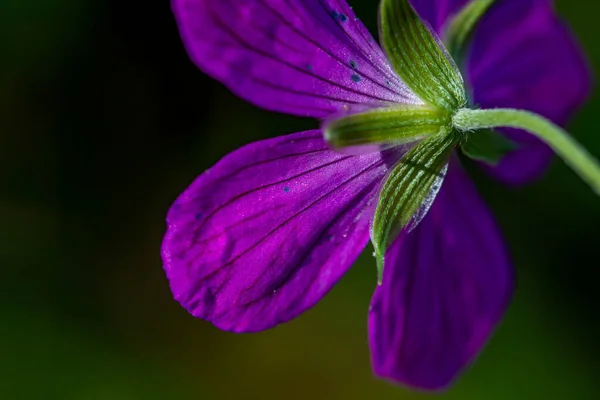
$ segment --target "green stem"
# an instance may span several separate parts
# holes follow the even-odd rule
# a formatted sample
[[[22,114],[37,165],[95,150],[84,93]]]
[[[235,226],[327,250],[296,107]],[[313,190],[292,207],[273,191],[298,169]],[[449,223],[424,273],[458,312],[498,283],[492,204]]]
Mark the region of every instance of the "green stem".
[[[460,109],[453,117],[453,126],[462,131],[469,131],[486,128],[494,128],[505,127],[522,129],[531,133],[546,143],[585,181],[591,186],[596,193],[600,196],[600,163],[590,154],[564,130],[541,116],[524,110],[508,109],[488,109],[482,110]]]

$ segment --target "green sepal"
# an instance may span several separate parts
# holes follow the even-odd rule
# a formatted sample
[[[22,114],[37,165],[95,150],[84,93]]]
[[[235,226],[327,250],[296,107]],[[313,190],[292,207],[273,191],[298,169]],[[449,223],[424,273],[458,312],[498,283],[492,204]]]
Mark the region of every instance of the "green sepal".
[[[381,190],[371,229],[371,239],[374,247],[378,273],[378,282],[382,283],[385,251],[403,229],[413,229],[426,212],[442,183],[450,154],[457,140],[454,134],[432,136],[424,140],[411,149],[391,170]]]
[[[380,108],[335,119],[325,124],[324,129],[324,136],[330,147],[337,150],[354,146],[361,146],[374,144],[388,146],[400,145],[420,140],[432,134],[449,132],[451,128],[451,115],[445,111],[426,105],[413,105],[409,104],[385,108]]]
[[[449,25],[445,37],[445,45],[449,52],[455,60],[461,60],[468,41],[474,29],[481,18],[492,4],[495,0],[471,0],[468,4],[461,9],[459,13],[454,16]]]
[[[467,102],[463,78],[441,43],[432,31],[423,23],[407,0],[382,0],[380,8],[380,29],[382,43],[393,66],[404,82],[424,101],[439,108],[452,112],[466,105]]]
[[[465,140],[461,144],[461,149],[465,155],[472,159],[484,162],[493,166],[497,165],[505,155],[513,151],[518,148],[518,144],[499,133],[492,130],[486,129],[468,133]]]

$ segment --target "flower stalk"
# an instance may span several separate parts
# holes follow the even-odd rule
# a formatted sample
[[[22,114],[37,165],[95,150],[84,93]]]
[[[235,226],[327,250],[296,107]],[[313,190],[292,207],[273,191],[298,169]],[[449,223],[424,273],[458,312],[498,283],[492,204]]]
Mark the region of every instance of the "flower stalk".
[[[457,111],[453,117],[453,126],[459,130],[465,132],[487,128],[497,128],[501,127],[523,129],[536,136],[548,145],[585,181],[592,187],[596,194],[600,195],[600,165],[596,159],[564,130],[540,115],[525,110],[509,109],[496,109],[474,110],[465,108]]]

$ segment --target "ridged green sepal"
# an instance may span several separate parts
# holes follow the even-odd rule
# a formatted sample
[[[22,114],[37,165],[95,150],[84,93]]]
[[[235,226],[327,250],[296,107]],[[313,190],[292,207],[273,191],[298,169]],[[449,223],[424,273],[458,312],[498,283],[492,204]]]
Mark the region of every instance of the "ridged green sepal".
[[[382,0],[380,14],[380,26],[382,43],[392,64],[402,79],[421,99],[427,103],[446,110],[452,112],[464,106],[467,101],[462,76],[450,58],[435,34],[423,23],[407,0]]]
[[[474,29],[481,18],[492,4],[495,0],[471,0],[467,5],[463,7],[459,13],[454,16],[449,25],[445,37],[445,44],[450,54],[457,60],[461,58],[467,43]]]
[[[490,130],[478,130],[480,131],[471,132],[466,136],[466,140],[462,142],[460,147],[464,154],[473,159],[484,162],[491,165],[497,165],[505,155],[516,149],[518,145],[501,134]]]
[[[427,105],[399,105],[394,107],[371,110],[333,120],[324,125],[324,136],[331,147],[337,150],[351,147],[377,144],[386,147],[414,142],[433,134],[450,132],[451,126],[451,115],[444,110],[437,109]]]
[[[426,213],[442,183],[450,154],[456,142],[455,135],[436,135],[422,141],[407,153],[390,172],[381,190],[371,229],[371,235],[377,261],[378,277],[380,283],[382,278],[385,252],[401,230],[414,228]]]

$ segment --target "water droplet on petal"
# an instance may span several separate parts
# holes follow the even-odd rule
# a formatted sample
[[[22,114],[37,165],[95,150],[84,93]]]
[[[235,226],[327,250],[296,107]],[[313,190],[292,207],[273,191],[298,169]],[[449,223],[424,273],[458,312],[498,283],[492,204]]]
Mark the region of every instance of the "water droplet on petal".
[[[355,83],[359,83],[361,81],[361,77],[357,74],[352,74],[351,78]]]

